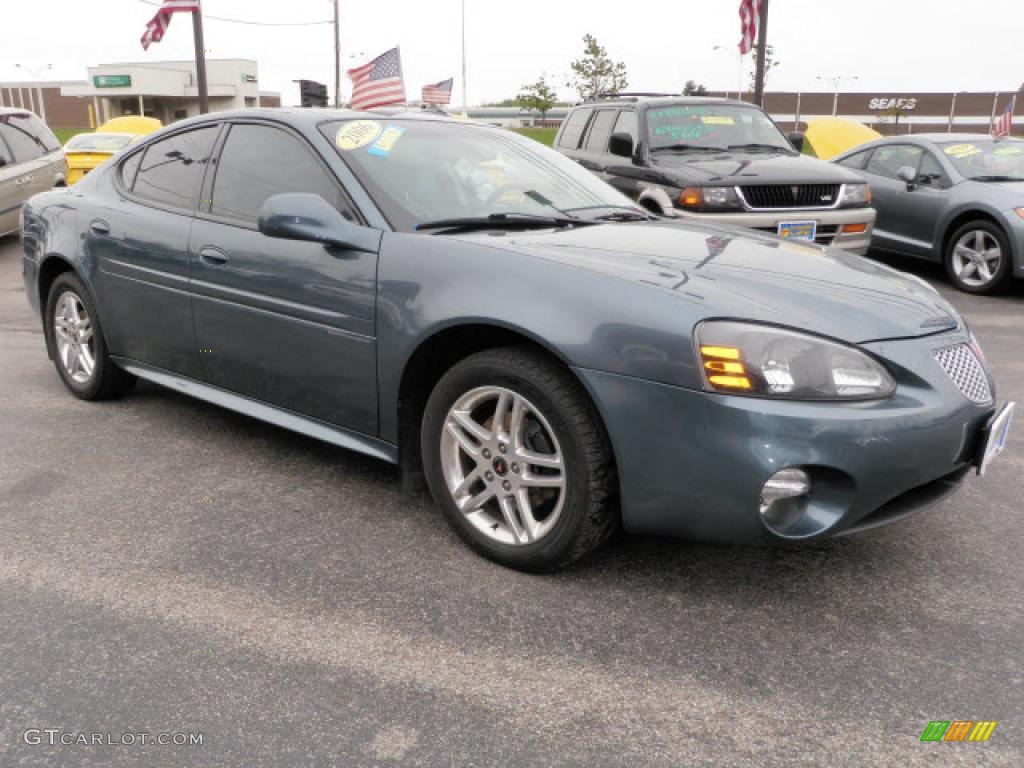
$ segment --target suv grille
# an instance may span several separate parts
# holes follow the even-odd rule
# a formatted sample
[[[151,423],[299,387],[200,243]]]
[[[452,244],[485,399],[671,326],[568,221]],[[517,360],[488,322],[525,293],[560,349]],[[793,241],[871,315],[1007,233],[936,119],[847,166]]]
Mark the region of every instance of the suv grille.
[[[761,185],[740,187],[740,191],[747,204],[752,208],[770,209],[775,208],[832,208],[837,202],[840,189],[840,184],[813,184],[809,185]]]
[[[988,380],[984,370],[973,352],[967,344],[960,344],[933,351],[933,354],[940,365],[950,377],[964,395],[973,402],[983,404],[991,402],[992,396]]]

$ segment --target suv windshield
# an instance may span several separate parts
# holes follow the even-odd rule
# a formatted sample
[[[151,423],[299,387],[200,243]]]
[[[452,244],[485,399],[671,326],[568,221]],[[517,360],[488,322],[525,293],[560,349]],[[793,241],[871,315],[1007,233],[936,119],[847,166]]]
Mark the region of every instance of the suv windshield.
[[[395,118],[336,121],[321,125],[321,129],[396,229],[413,232],[418,224],[499,214],[526,214],[530,216],[563,216],[594,219],[620,209],[639,210],[629,199],[566,157],[536,142],[502,129],[475,124]]]
[[[705,104],[659,106],[650,108],[646,111],[650,148],[654,150],[674,148],[682,150],[693,149],[707,149],[726,150],[732,148],[750,149],[760,147],[789,151],[793,151],[789,142],[767,115],[757,108],[730,104],[709,103]]]
[[[985,181],[990,180],[1024,180],[1024,141],[1008,140],[994,140],[980,137],[976,140],[943,143],[939,144],[944,154],[961,174],[967,178]]]

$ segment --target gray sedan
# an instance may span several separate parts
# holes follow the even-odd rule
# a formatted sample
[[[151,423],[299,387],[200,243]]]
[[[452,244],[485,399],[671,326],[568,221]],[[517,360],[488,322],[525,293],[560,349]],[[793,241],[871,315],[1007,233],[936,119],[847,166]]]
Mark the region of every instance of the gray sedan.
[[[980,134],[922,134],[892,137],[875,141],[840,155],[833,161],[860,173],[870,184],[877,216],[872,245],[879,250],[942,262],[955,286],[969,293],[986,294],[1005,289],[1013,278],[1024,278],[1024,140],[996,139]]]
[[[419,115],[250,109],[178,122],[96,170],[70,190],[37,195],[24,209],[24,274],[28,298],[41,314],[49,356],[70,393],[85,400],[126,395],[138,378],[397,465],[410,486],[424,479],[455,531],[476,551],[512,567],[542,571],[594,551],[618,529],[731,541],[804,541],[863,530],[919,511],[957,488],[973,466],[982,472],[1004,445],[1012,406],[997,409],[993,380],[972,334],[950,305],[924,282],[844,252],[752,233],[658,219],[564,156],[502,129]]]

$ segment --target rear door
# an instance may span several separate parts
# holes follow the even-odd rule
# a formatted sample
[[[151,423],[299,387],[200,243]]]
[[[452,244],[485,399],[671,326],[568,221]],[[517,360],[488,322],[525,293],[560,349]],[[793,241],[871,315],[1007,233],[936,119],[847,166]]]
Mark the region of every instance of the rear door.
[[[336,425],[369,434],[377,432],[376,359],[374,316],[377,256],[311,243],[268,238],[257,230],[257,215],[265,199],[278,193],[301,192],[319,194],[352,221],[360,221],[353,205],[314,149],[302,137],[283,125],[264,122],[235,122],[224,140],[206,208],[197,219],[191,234],[193,308],[204,379],[212,385]]]
[[[190,378],[200,379],[199,353],[194,333],[189,286],[189,234],[200,198],[204,177],[211,162],[220,124],[213,124],[178,132],[154,142],[127,157],[113,172],[119,176],[115,183],[122,195],[109,195],[109,202],[81,208],[78,215],[87,253],[99,264],[94,282],[103,316],[104,329],[112,353]]]

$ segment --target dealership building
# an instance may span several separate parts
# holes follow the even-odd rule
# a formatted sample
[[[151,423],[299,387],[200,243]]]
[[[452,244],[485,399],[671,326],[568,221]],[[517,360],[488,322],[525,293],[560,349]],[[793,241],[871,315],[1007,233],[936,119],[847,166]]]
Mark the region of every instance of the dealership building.
[[[166,61],[160,62],[106,64],[88,68],[88,78],[82,81],[38,82],[0,82],[0,105],[30,109],[44,118],[52,128],[89,128],[121,115],[143,115],[159,119],[165,124],[198,114],[199,104],[194,61]],[[206,61],[210,111],[259,106],[281,106],[280,93],[260,92],[257,61],[245,59],[216,59]]]

